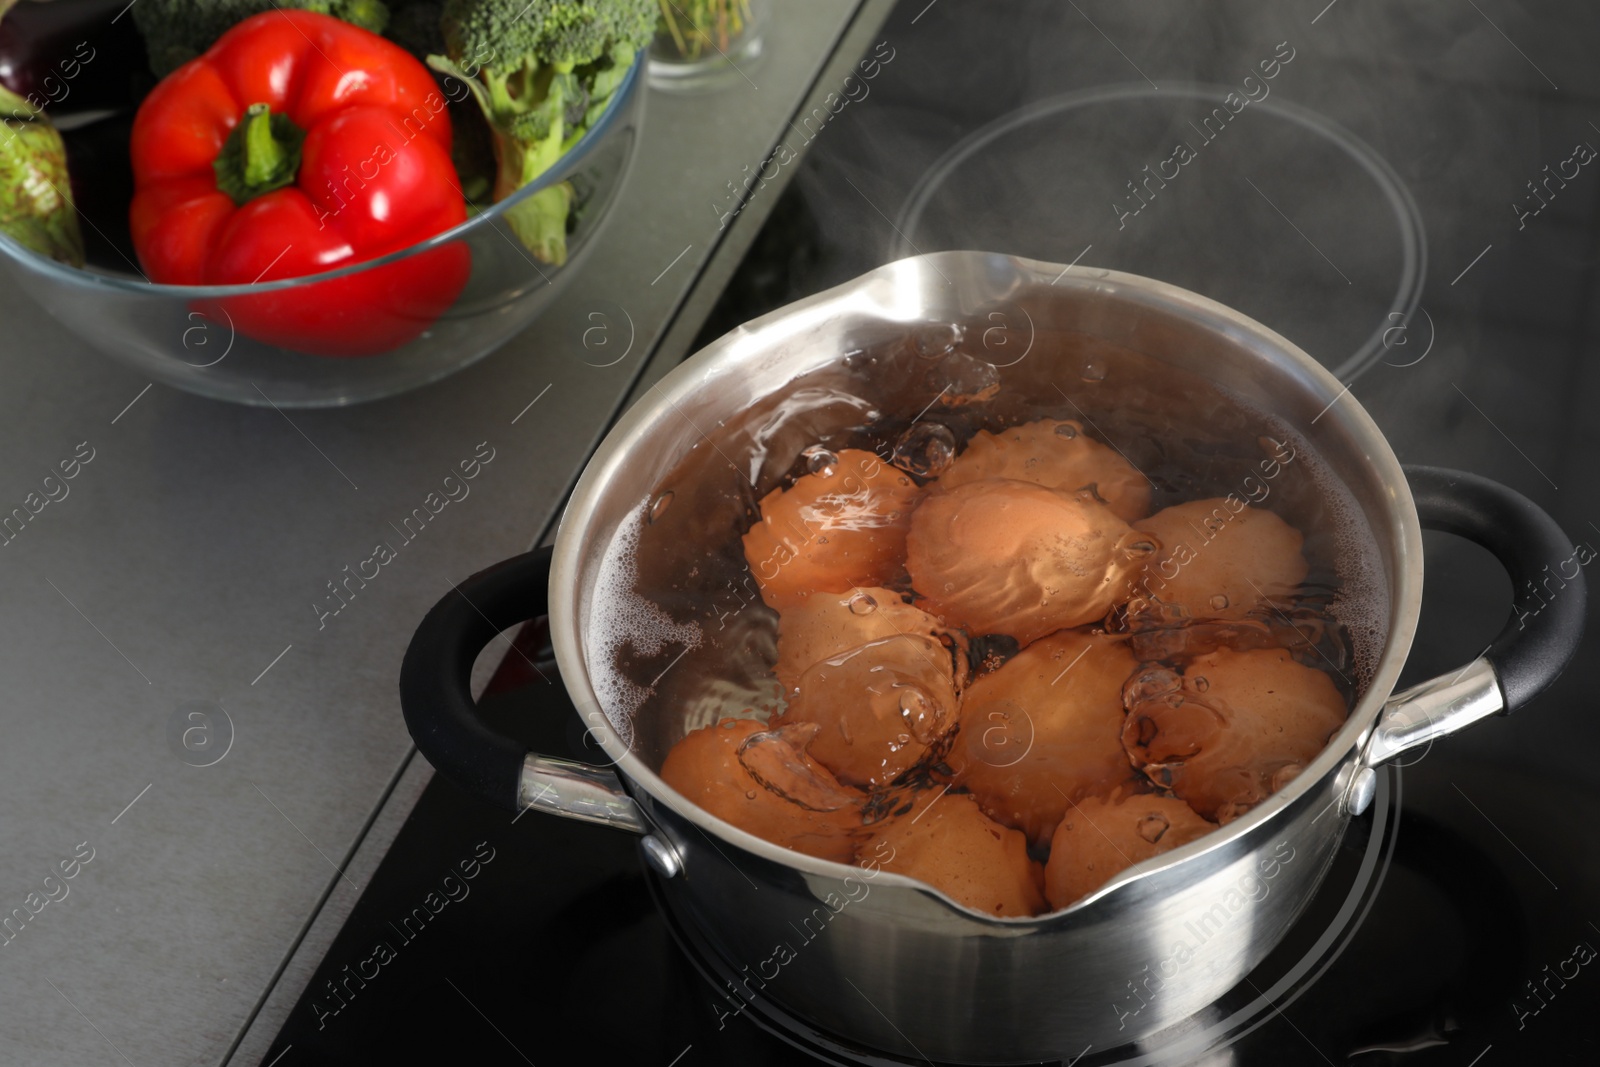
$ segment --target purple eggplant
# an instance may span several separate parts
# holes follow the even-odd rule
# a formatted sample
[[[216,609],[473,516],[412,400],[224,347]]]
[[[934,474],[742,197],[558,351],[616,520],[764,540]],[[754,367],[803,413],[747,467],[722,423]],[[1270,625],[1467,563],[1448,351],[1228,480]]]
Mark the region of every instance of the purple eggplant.
[[[153,85],[141,37],[127,12],[127,0],[19,0],[0,20],[0,84],[56,118],[77,112],[132,108]],[[0,0],[0,11],[7,6]]]

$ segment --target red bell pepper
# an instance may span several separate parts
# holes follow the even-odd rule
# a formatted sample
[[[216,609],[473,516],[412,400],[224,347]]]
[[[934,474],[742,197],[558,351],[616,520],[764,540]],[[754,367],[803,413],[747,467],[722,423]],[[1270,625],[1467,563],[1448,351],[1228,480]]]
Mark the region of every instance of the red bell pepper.
[[[445,102],[427,69],[404,50],[376,35],[323,14],[277,9],[245,19],[222,36],[209,51],[174,71],[149,94],[136,115],[130,148],[136,189],[130,219],[135,249],[151,282],[180,285],[250,284],[335,270],[404,249],[465,220],[465,207],[450,154],[451,128]],[[388,351],[420,335],[456,300],[471,269],[467,246],[451,242],[391,263],[301,287],[210,302],[201,311],[261,341],[323,356],[360,356]]]

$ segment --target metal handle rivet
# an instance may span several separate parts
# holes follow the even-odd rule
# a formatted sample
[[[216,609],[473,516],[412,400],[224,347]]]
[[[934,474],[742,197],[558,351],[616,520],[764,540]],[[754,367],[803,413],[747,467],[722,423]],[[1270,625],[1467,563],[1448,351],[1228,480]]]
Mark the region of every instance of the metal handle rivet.
[[[1369,807],[1375,796],[1377,784],[1375,770],[1369,767],[1359,769],[1354,778],[1347,795],[1346,806],[1351,815],[1359,816]]]
[[[640,844],[647,861],[654,870],[665,878],[672,878],[681,873],[683,866],[680,855],[671,844],[652,834],[641,838]]]

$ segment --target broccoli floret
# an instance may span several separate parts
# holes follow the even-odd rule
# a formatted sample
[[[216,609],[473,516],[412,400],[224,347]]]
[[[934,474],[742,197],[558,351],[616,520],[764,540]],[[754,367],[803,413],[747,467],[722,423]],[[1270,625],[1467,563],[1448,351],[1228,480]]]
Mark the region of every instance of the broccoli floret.
[[[499,56],[504,67],[530,60],[539,65],[553,64],[573,67],[594,62],[618,43],[633,43],[633,51],[650,41],[659,12],[655,0],[508,0],[445,0],[442,25],[448,55],[459,62],[477,56]]]
[[[493,132],[497,171],[493,195],[496,201],[505,199],[549,169],[603,111],[636,56],[653,35],[659,10],[655,0],[444,0],[441,25],[447,56],[429,56],[433,68],[464,81],[474,94]],[[535,193],[507,212],[507,220],[527,248],[541,259],[558,266],[566,260],[566,223],[574,194],[568,182]]]
[[[380,34],[388,22],[388,11],[382,0],[140,0],[131,6],[130,13],[144,38],[152,70],[159,77],[164,77],[179,66],[205,51],[225,32],[244,19],[274,8],[305,10],[330,15]]]

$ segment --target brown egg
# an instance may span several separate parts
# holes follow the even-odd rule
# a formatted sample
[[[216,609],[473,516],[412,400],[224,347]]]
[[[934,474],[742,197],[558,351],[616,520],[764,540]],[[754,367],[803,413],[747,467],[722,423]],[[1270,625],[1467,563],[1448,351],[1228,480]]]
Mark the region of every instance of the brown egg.
[[[1169,788],[1202,815],[1226,823],[1283,786],[1323,749],[1330,737],[1347,719],[1347,705],[1327,673],[1301,664],[1282,648],[1237,652],[1222,650],[1192,660],[1182,673],[1155,666],[1130,679],[1123,695],[1129,713],[1122,740],[1135,765],[1160,787]]]
[[[659,774],[666,784],[709,813],[767,841],[817,857],[851,863],[856,843],[849,833],[861,825],[860,796],[840,785],[826,769],[804,754],[803,747],[813,729],[772,730],[758,720],[726,719],[688,734],[670,750]]]
[[[1240,618],[1264,600],[1284,601],[1291,597],[1307,575],[1308,565],[1302,553],[1303,536],[1271,511],[1249,507],[1233,497],[1188,502],[1170,507],[1134,524],[1136,530],[1153,535],[1160,543],[1159,551],[1133,576],[1126,598],[1156,601],[1165,608],[1163,614],[1184,618]]]
[[[907,569],[928,610],[974,634],[1007,634],[1024,645],[1050,632],[1099,620],[1122,594],[1129,575],[1143,560],[1137,553],[1142,538],[1103,504],[1084,501],[1076,496],[1023,481],[990,479],[930,493],[913,514],[907,542]]]
[[[1034,642],[996,671],[976,679],[962,696],[960,728],[947,759],[956,783],[967,788],[991,816],[1024,832],[1034,844],[1043,846],[1072,803],[1092,795],[1104,795],[1137,776],[1121,743],[1124,723],[1123,685],[1139,666],[1122,641],[1104,635],[1065,630]]]
[[[871,452],[848,449],[838,452],[835,461],[817,472],[800,477],[790,489],[770,492],[760,503],[760,520],[742,537],[746,558],[768,605],[780,611],[799,603],[815,592],[844,593],[855,587],[881,585],[895,577],[903,565],[908,517],[920,491],[907,474],[883,462]]]
[[[968,907],[999,916],[1031,916],[1045,910],[1041,867],[1028,857],[1023,835],[990,819],[969,795],[931,790],[919,794],[911,810],[878,824],[858,850],[856,863],[913,877],[934,886]]]
[[[1217,827],[1197,814],[1183,800],[1154,794],[1134,794],[1111,799],[1087,797],[1069,809],[1051,838],[1051,851],[1045,870],[1045,892],[1052,909],[1066,908],[1099,888],[1116,875],[1142,861],[1196,840]]]
[[[1091,485],[1117,516],[1130,523],[1149,514],[1151,483],[1121,455],[1088,435],[1077,421],[1045,419],[994,432],[977,432],[938,482],[945,489],[985,479],[1002,478],[1029,482],[1056,489],[1075,491]]]
[[[777,724],[814,723],[818,728],[806,752],[845,782],[868,788],[886,785],[923,760],[956,727],[958,707],[950,650],[930,636],[898,635],[865,644],[816,663],[802,673]]]
[[[943,627],[935,617],[906,602],[904,595],[879,586],[857,588],[840,594],[815,594],[781,613],[778,626],[776,675],[786,694],[795,687],[801,674],[814,664],[870,642],[896,636],[926,636],[965,648],[964,636]]]

